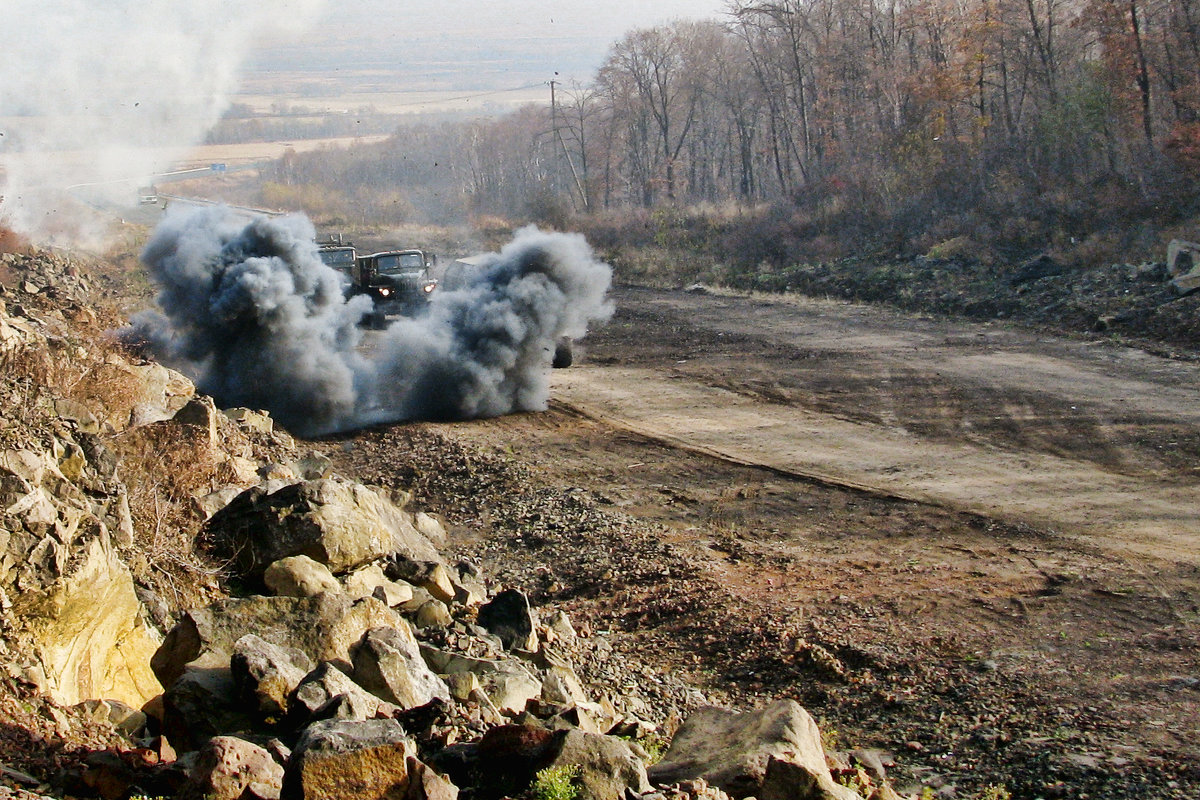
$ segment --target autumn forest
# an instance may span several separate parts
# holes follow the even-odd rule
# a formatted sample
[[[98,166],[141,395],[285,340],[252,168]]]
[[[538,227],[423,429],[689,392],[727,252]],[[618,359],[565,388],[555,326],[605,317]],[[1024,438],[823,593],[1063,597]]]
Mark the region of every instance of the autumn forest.
[[[1020,257],[1046,248],[1081,261],[1159,246],[1163,233],[1186,225],[1196,214],[1196,178],[1200,168],[1200,0],[735,0],[721,19],[630,31],[615,44],[588,85],[552,83],[553,102],[492,119],[404,125],[385,143],[288,157],[274,165],[262,189],[264,202],[305,209],[318,220],[347,224],[498,216],[588,227],[638,226],[661,236],[664,218],[675,228],[736,224],[745,230],[732,247],[753,249],[752,260],[781,261],[839,255],[854,247],[920,252],[939,246]]]

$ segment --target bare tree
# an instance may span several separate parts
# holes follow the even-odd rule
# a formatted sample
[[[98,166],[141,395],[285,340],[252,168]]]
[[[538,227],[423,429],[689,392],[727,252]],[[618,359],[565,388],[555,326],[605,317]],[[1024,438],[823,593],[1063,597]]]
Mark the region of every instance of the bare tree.
[[[609,87],[621,86],[625,90],[618,94],[609,91],[609,97],[629,107],[623,110],[628,119],[648,122],[653,131],[658,155],[656,172],[660,174],[666,197],[670,202],[676,200],[676,163],[696,120],[698,108],[703,98],[707,73],[704,45],[713,33],[710,23],[678,22],[670,26],[631,31],[614,46],[600,72],[609,76]]]

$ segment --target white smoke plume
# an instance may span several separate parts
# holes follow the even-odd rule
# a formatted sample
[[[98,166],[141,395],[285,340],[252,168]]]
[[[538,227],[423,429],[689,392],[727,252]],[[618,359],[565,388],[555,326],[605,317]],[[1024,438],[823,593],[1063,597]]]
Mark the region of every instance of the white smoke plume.
[[[139,182],[187,152],[219,118],[236,86],[237,70],[262,37],[300,30],[314,16],[324,0],[188,0],[184,2],[150,2],[139,0],[4,0],[0,45],[0,220],[24,233],[41,234],[74,227],[68,216],[73,200],[90,201],[109,188],[112,198],[132,204]]]
[[[555,343],[562,337],[582,338],[591,323],[607,320],[613,309],[607,298],[612,269],[596,260],[582,235],[544,233],[532,227],[518,231],[512,242],[453,289],[435,291],[426,310],[417,316],[399,318],[365,347],[357,323],[372,307],[366,295],[344,301],[339,275],[318,259],[311,223],[302,215],[241,221],[226,209],[210,208],[169,212],[142,254],[160,288],[159,312],[143,312],[123,334],[125,341],[142,344],[161,361],[190,375],[222,407],[266,408],[287,428],[300,435],[316,435],[388,421],[420,419],[470,419],[547,407],[548,379]]]

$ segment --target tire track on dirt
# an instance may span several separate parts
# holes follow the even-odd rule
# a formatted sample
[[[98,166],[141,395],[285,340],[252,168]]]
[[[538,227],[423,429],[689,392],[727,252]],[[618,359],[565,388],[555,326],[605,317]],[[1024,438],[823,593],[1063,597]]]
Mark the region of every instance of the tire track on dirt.
[[[1200,564],[1200,500],[1194,487],[1105,472],[1094,464],[1045,453],[1010,452],[982,444],[930,442],[901,431],[858,423],[804,409],[760,401],[654,369],[585,367],[555,374],[552,393],[556,400],[586,416],[671,444],[741,464],[759,466],[836,485],[972,512],[996,519],[1030,523],[1116,551]]]

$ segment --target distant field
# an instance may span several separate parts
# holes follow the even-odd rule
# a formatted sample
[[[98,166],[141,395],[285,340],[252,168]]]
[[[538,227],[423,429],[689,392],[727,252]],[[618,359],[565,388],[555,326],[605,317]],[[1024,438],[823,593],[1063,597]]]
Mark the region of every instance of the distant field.
[[[338,92],[314,93],[311,85],[305,90],[283,88],[273,91],[265,91],[266,86],[257,86],[259,80],[245,86],[245,92],[232,97],[232,101],[249,107],[260,114],[268,115],[282,103],[311,110],[316,113],[349,114],[365,110],[379,114],[467,113],[484,115],[505,113],[526,103],[549,103],[549,89],[547,85],[501,90],[399,90],[383,85],[373,90],[360,87],[355,91]],[[283,87],[290,86],[286,80],[278,84]]]
[[[30,149],[0,153],[0,183],[17,171],[35,177],[31,190],[137,185],[167,173],[221,163],[232,169],[281,157],[289,148],[299,152],[381,142],[397,125],[462,117],[499,116],[528,103],[549,103],[549,88],[521,70],[499,69],[500,79],[485,80],[480,69],[480,88],[448,89],[444,75],[428,60],[421,65],[428,70],[419,80],[387,66],[322,72],[287,69],[254,71],[244,76],[241,90],[229,98],[230,104],[245,111],[233,120],[233,135],[215,137],[230,144],[201,145],[192,148],[146,147],[109,142],[99,149]],[[80,116],[61,120],[60,124],[104,133],[104,118]],[[29,118],[0,116],[0,131],[34,124]],[[321,121],[333,118],[346,119],[347,125],[321,126]],[[361,136],[339,134],[353,131],[361,117],[361,129],[372,132]],[[256,138],[260,141],[243,142],[242,138]]]
[[[203,145],[188,149],[146,148],[128,152],[137,154],[140,163],[158,164],[157,170],[161,173],[208,166],[215,163],[224,163],[231,167],[280,158],[289,148],[299,152],[307,152],[328,147],[343,147],[353,144],[369,144],[387,139],[387,134],[358,137],[341,137],[216,145]],[[79,150],[64,151],[45,151],[7,154],[0,162],[0,175],[4,174],[6,163],[19,164],[25,161],[45,165],[52,162],[57,168],[57,175],[76,175],[81,183],[87,180],[95,160],[94,152]],[[131,175],[124,181],[133,182],[143,179],[140,175]],[[118,183],[123,181],[108,179],[107,183]]]
[[[289,149],[299,152],[306,152],[331,147],[343,147],[353,144],[369,144],[385,140],[387,135],[290,140],[286,142],[277,141],[214,145],[204,145],[191,149],[186,157],[177,163],[177,168],[201,167],[216,163],[224,163],[230,166],[279,158]]]

